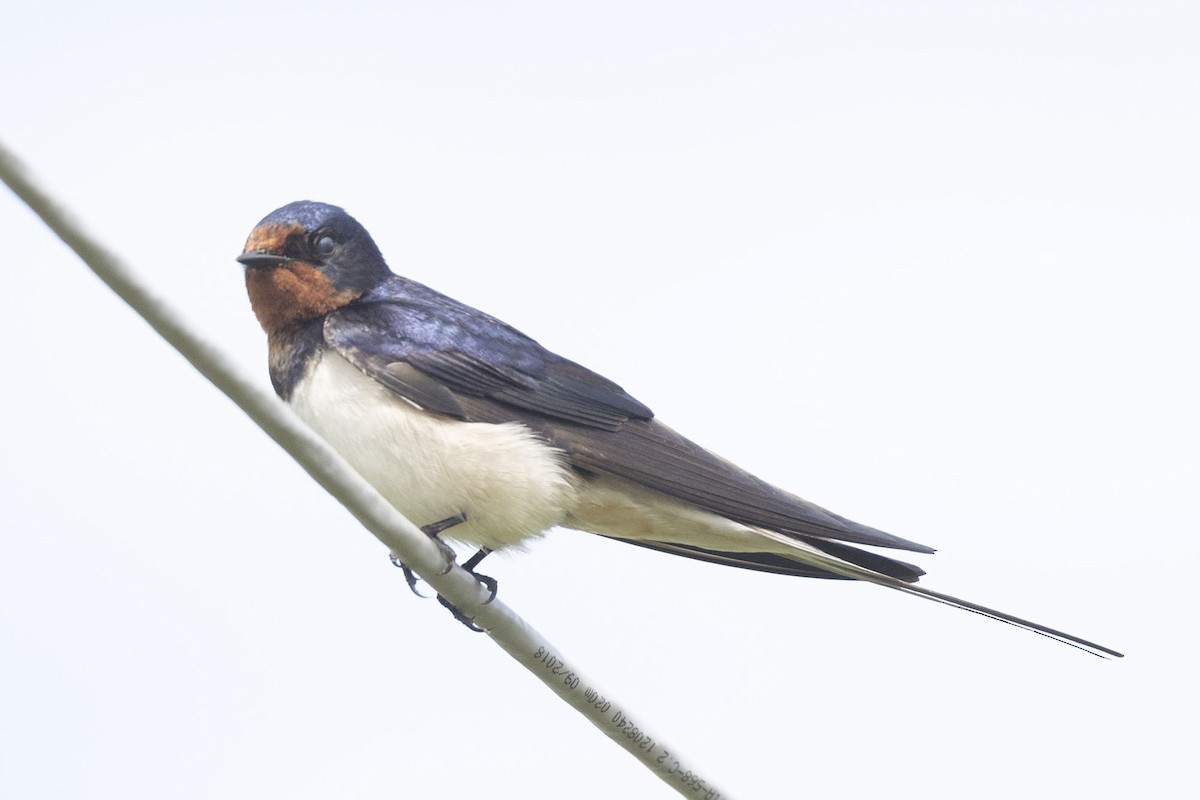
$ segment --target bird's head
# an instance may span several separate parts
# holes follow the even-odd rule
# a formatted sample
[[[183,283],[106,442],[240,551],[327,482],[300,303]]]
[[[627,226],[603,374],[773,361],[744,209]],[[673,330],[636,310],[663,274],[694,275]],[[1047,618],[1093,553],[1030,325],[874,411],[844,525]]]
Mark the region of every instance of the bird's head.
[[[392,274],[368,232],[341,208],[311,201],[298,201],[279,208],[268,215],[253,229],[238,260],[246,267],[246,283],[253,310],[268,336],[285,333],[357,299]]]

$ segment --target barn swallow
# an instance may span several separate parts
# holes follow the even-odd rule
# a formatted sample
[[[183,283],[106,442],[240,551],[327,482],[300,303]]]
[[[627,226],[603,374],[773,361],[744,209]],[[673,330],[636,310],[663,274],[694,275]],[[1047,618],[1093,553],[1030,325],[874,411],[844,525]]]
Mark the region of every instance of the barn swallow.
[[[775,487],[698,446],[657,420],[651,410],[615,383],[548,350],[504,322],[392,272],[368,232],[340,207],[300,200],[270,213],[252,231],[240,256],[252,309],[268,337],[270,377],[276,392],[400,512],[431,533],[448,527],[447,537],[488,551],[520,547],[558,525],[704,561],[801,577],[853,579],[877,584],[989,616],[1103,656],[1121,654],[1070,634],[914,585],[924,570],[859,545],[932,554],[933,549],[850,520]]]

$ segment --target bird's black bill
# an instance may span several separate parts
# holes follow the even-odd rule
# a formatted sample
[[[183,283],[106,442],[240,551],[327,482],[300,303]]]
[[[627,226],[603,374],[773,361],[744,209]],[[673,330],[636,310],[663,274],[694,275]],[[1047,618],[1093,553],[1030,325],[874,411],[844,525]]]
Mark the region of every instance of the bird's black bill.
[[[248,267],[255,268],[266,268],[279,266],[289,261],[288,257],[278,255],[262,253],[245,253],[237,257],[237,261]]]

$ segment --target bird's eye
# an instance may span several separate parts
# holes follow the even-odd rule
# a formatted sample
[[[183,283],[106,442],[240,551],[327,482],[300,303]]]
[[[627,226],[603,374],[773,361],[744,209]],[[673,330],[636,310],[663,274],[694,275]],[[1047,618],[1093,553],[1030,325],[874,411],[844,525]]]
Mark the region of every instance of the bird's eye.
[[[335,243],[332,237],[328,236],[321,236],[316,242],[315,247],[318,254],[322,256],[327,256],[332,254],[335,247]]]

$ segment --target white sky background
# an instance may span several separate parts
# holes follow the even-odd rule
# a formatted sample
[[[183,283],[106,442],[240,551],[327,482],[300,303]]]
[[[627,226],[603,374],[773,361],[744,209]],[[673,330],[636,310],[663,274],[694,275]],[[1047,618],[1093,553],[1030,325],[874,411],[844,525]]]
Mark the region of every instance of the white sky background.
[[[1126,650],[1124,662],[1104,662],[1023,631],[867,586],[796,580],[707,566],[560,530],[518,557],[488,559],[504,599],[733,797],[1168,797],[1194,782],[1197,513],[1200,155],[1200,19],[1188,4],[827,4],[394,4],[206,4],[192,11],[119,3],[9,5],[0,34],[0,136],[163,295],[266,386],[265,347],[234,261],[251,226],[275,207],[301,197],[342,204],[371,230],[393,268],[512,322],[550,347],[615,379],[680,431],[770,480],[852,518],[937,547],[926,583]],[[673,794],[494,647],[411,594],[371,536],[98,282],[14,197],[2,192],[7,373],[0,412],[0,796],[13,798],[668,797]]]

